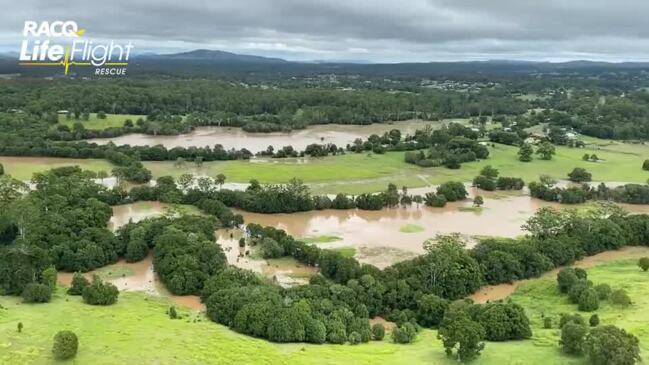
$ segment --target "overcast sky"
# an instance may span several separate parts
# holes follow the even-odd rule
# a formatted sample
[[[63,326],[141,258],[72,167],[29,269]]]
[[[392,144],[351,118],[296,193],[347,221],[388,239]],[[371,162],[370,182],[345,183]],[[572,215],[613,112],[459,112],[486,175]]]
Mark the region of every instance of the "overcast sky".
[[[557,61],[579,59],[618,61],[649,61],[649,0],[305,0],[114,0],[106,1],[84,0],[0,0],[0,51],[19,52],[24,20],[74,20],[87,30],[86,37],[93,39],[111,39],[134,42],[136,51],[175,52],[200,48],[217,49],[240,53],[276,56],[292,60],[365,60],[380,62],[516,59]]]

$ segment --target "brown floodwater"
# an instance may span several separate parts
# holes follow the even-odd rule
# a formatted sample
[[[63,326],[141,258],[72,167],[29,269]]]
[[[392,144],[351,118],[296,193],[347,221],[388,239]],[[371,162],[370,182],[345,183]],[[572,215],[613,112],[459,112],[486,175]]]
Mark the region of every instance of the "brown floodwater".
[[[649,255],[649,247],[637,246],[630,246],[614,251],[607,251],[602,253],[587,257],[574,263],[571,267],[588,268],[607,262],[630,258],[637,258]],[[509,284],[489,285],[481,287],[479,291],[469,296],[474,302],[479,303],[504,299],[515,292],[518,287],[534,279],[519,280]],[[558,268],[541,275],[545,277],[555,276],[560,269]]]
[[[144,134],[130,134],[112,138],[101,138],[91,139],[87,141],[102,144],[112,142],[117,145],[125,145],[140,146],[147,145],[151,146],[160,144],[167,148],[180,147],[196,147],[213,146],[220,143],[226,149],[240,149],[245,148],[254,153],[265,150],[272,145],[276,150],[289,145],[299,151],[304,150],[307,145],[315,143],[333,143],[340,147],[350,144],[357,138],[365,139],[374,133],[380,135],[392,129],[399,129],[404,133],[411,133],[427,124],[437,128],[444,123],[448,123],[454,120],[439,122],[428,122],[420,120],[411,120],[389,123],[365,125],[342,125],[338,124],[314,125],[302,130],[295,130],[290,132],[256,133],[245,132],[241,128],[212,126],[204,127],[199,127],[190,133],[170,136],[156,136]]]

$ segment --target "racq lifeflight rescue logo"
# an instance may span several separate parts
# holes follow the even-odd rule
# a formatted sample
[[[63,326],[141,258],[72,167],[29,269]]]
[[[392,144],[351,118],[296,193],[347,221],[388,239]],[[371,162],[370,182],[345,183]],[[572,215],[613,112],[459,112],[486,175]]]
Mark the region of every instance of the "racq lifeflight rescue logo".
[[[51,66],[63,67],[66,76],[72,67],[80,66],[85,67],[95,67],[94,75],[105,76],[125,76],[133,44],[129,42],[125,44],[120,44],[111,40],[109,43],[102,43],[82,38],[87,30],[79,27],[75,21],[57,21],[47,22],[25,21],[19,60],[19,65],[44,67]]]

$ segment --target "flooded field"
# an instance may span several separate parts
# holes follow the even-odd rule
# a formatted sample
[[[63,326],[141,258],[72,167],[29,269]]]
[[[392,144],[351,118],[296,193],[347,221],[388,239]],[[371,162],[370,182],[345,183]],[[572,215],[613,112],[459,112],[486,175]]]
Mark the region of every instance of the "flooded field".
[[[342,148],[358,138],[364,139],[373,134],[381,135],[392,129],[399,129],[404,133],[411,133],[427,124],[437,127],[454,120],[442,122],[428,122],[417,120],[391,123],[364,125],[340,125],[336,124],[320,125],[314,125],[302,130],[296,130],[289,132],[259,133],[250,133],[234,127],[199,127],[190,133],[172,136],[157,136],[142,134],[131,134],[113,138],[100,138],[87,140],[92,143],[105,144],[112,142],[118,145],[147,145],[151,146],[161,144],[167,148],[196,146],[200,147],[221,144],[226,149],[240,149],[245,148],[254,153],[264,150],[269,146],[273,146],[276,150],[285,146],[292,145],[297,151],[304,150],[307,145],[312,144],[333,143]],[[457,122],[463,121],[458,118]]]
[[[378,211],[346,210],[328,210],[289,214],[264,214],[241,212],[246,223],[255,223],[272,226],[286,230],[289,234],[325,248],[336,249],[351,247],[359,261],[372,264],[382,268],[423,253],[422,243],[438,234],[462,232],[471,246],[477,237],[484,236],[515,237],[524,233],[520,226],[542,206],[561,207],[557,204],[533,199],[521,193],[506,194],[481,192],[486,203],[480,208],[473,208],[470,200],[448,204],[445,208],[418,207],[386,209]],[[249,247],[239,247],[239,240],[244,232],[240,229],[224,229],[216,231],[217,241],[222,247],[230,264],[260,273],[282,286],[306,284],[313,274],[317,273],[317,268],[305,266],[291,258],[265,260],[255,257]],[[85,274],[89,278],[96,274],[114,284],[121,290],[143,291],[150,294],[168,297],[175,304],[197,310],[205,310],[198,296],[174,296],[167,291],[153,270],[152,255],[137,263],[119,262]],[[159,216],[180,208],[157,202],[140,202],[114,207],[110,225],[115,229],[131,220],[137,221],[150,217]],[[471,297],[478,302],[504,298],[514,291],[521,282],[485,287]],[[605,253],[581,260],[576,266],[587,267],[603,260],[616,259],[638,254],[638,250],[649,254],[648,248],[630,247],[622,250]],[[59,273],[58,281],[63,285],[69,286],[73,273]],[[649,206],[626,206],[626,210],[636,213],[649,213]],[[470,188],[471,195],[477,193]]]

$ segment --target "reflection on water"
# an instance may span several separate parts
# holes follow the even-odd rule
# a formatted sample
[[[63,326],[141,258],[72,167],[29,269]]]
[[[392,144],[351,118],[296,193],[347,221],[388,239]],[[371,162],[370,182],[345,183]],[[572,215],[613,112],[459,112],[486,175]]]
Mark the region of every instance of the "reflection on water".
[[[257,133],[244,132],[241,128],[212,126],[206,127],[199,127],[190,133],[172,136],[157,136],[142,134],[132,134],[111,138],[103,138],[91,139],[87,141],[105,145],[111,141],[117,145],[127,144],[140,146],[147,145],[151,146],[160,144],[168,148],[197,146],[195,147],[213,146],[220,143],[225,149],[240,149],[245,148],[254,153],[265,150],[272,145],[276,150],[285,146],[291,145],[298,151],[304,150],[307,145],[312,144],[334,143],[341,148],[359,138],[365,139],[372,134],[380,135],[392,129],[400,129],[404,134],[411,133],[427,124],[439,127],[442,122],[427,122],[418,120],[389,123],[366,125],[340,125],[336,124],[322,125],[315,125],[303,130],[295,130],[291,132]]]

